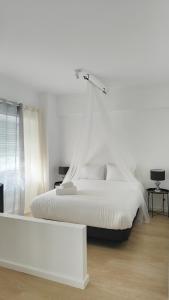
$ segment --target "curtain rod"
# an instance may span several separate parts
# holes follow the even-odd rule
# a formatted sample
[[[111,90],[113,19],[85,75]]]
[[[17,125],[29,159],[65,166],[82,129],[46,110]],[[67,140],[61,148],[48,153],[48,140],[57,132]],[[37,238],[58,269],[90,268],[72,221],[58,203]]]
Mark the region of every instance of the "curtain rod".
[[[15,105],[16,107],[21,106],[23,106],[23,109],[28,109],[34,111],[38,111],[39,109],[35,107],[27,105],[22,104],[24,103],[19,102],[11,101],[4,98],[0,98],[0,103],[6,103],[10,105]]]
[[[76,68],[75,73],[77,79],[82,79],[87,80],[96,87],[100,90],[106,95],[107,95],[107,88],[93,75],[88,72],[85,71],[81,69],[77,69]]]
[[[21,103],[20,103],[13,101],[3,98],[0,98],[0,103],[4,103],[3,102],[8,104],[11,105],[19,106],[23,104]]]

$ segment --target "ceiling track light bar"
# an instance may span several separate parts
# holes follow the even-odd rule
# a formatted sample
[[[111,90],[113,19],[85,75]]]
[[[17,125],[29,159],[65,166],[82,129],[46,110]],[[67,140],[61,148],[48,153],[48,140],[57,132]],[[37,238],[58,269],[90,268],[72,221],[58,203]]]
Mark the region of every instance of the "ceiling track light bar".
[[[75,69],[76,78],[78,79],[82,79],[87,80],[101,91],[106,95],[107,95],[107,89],[96,77],[81,69],[77,69],[76,71]]]

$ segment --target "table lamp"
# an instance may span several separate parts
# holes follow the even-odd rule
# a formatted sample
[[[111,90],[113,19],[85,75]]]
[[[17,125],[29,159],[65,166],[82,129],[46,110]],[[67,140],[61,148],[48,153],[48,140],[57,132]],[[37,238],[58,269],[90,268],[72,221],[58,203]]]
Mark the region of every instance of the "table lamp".
[[[69,167],[65,166],[59,166],[59,175],[63,176],[61,177],[64,178],[66,174],[69,169]]]
[[[155,185],[156,187],[155,191],[158,192],[160,192],[160,185],[161,181],[164,181],[165,179],[165,170],[163,169],[154,169],[150,170],[150,176],[151,180],[155,181]]]

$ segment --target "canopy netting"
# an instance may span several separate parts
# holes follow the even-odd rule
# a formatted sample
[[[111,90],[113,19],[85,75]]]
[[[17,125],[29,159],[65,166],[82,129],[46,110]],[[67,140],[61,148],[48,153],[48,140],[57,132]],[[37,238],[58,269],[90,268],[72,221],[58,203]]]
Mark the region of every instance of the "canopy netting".
[[[111,163],[115,164],[123,176],[124,180],[129,182],[129,184],[134,184],[139,186],[140,194],[144,200],[144,190],[142,185],[135,176],[134,172],[136,168],[136,165],[132,157],[126,147],[124,152],[123,142],[120,136],[115,133],[112,123],[112,117],[111,113],[107,109],[106,100],[107,100],[106,96],[102,93],[94,86],[87,80],[87,90],[85,110],[81,118],[81,122],[79,130],[79,135],[77,139],[72,159],[69,170],[64,180],[64,182],[72,181],[78,179],[81,168],[86,164],[104,164]],[[142,221],[148,221],[148,214],[146,204],[143,200],[144,206],[141,213],[139,220]]]

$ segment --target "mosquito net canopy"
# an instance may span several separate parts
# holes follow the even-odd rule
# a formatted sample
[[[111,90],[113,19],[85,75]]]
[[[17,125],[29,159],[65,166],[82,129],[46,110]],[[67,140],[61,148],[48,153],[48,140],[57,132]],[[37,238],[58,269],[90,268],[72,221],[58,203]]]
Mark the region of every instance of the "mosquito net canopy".
[[[80,125],[79,132],[74,149],[74,153],[72,159],[69,170],[64,180],[64,182],[72,181],[78,179],[81,170],[84,165],[89,164],[102,164],[112,163],[116,165],[116,166],[123,176],[124,180],[129,182],[129,184],[135,184],[139,186],[140,195],[143,199],[143,203],[145,204],[143,208],[143,213],[140,217],[140,221],[148,221],[148,214],[146,206],[144,199],[144,190],[141,184],[135,176],[136,165],[132,157],[129,152],[126,148],[123,152],[124,146],[120,136],[116,134],[115,130],[112,124],[112,117],[111,112],[108,111],[107,106],[107,98],[106,94],[101,92],[98,88],[93,85],[90,81],[86,80],[86,98],[85,109],[82,114]]]

